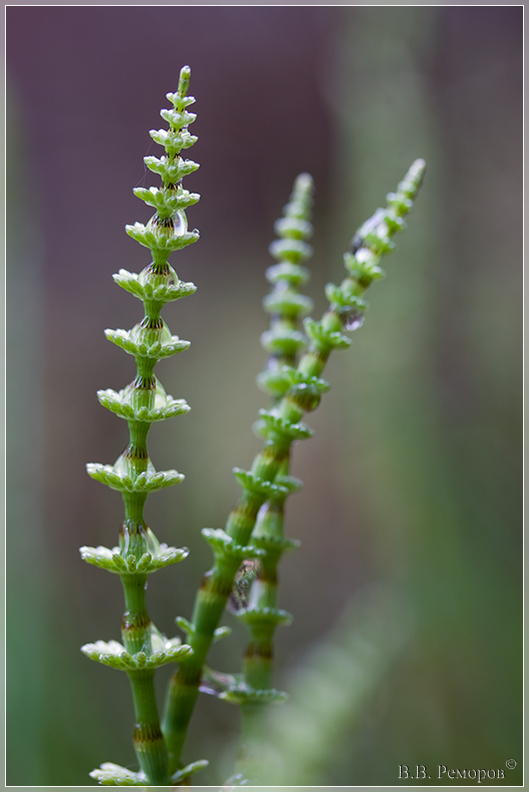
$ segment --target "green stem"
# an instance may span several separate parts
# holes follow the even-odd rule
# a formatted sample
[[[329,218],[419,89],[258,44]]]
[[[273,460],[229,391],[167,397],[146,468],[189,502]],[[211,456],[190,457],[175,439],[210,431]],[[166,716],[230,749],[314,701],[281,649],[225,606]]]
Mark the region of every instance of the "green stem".
[[[236,763],[236,774],[246,781],[254,779],[256,773],[254,768],[258,766],[261,746],[265,743],[266,735],[266,724],[264,716],[265,704],[260,702],[249,702],[240,704],[241,716],[241,740],[239,752]]]
[[[178,670],[170,681],[163,724],[164,733],[169,750],[172,755],[170,766],[172,772],[178,769],[189,722],[198,696],[203,667],[217,627],[224,611],[227,599],[230,594],[235,576],[241,561],[240,557],[232,557],[225,555],[218,559],[212,570],[204,575],[196,599],[192,619],[194,631],[188,635],[187,641],[193,650],[193,654],[180,662]],[[260,507],[265,497],[254,497],[252,493],[246,492],[230,515],[225,531],[239,545],[247,545]]]
[[[123,646],[114,641],[84,645],[83,652],[93,659],[126,672],[131,684],[135,710],[134,747],[141,769],[137,774],[108,762],[90,774],[102,784],[125,785],[171,785],[167,749],[162,733],[155,696],[154,675],[157,666],[180,659],[191,651],[177,639],[168,640],[152,625],[144,602],[148,574],[186,557],[187,550],[162,546],[144,522],[143,509],[149,492],[180,482],[184,477],[175,471],[156,472],[148,456],[147,437],[152,423],[189,411],[186,402],[169,397],[153,373],[156,362],[188,348],[189,344],[172,335],[160,315],[164,304],[195,293],[195,285],[181,282],[167,260],[171,252],[196,242],[200,236],[197,231],[188,232],[185,209],[198,201],[200,196],[184,190],[181,184],[183,177],[197,169],[198,164],[181,157],[181,150],[193,145],[196,139],[186,128],[196,117],[186,109],[195,99],[187,96],[190,68],[181,69],[177,94],[167,94],[173,108],[160,111],[169,124],[169,130],[151,130],[151,137],[166,149],[162,158],[144,157],[147,168],[161,176],[161,188],[135,188],[134,193],[157,211],[146,225],[126,226],[127,233],[150,251],[153,260],[138,276],[123,270],[113,277],[117,283],[143,302],[145,318],[130,331],[106,330],[107,338],[135,357],[137,373],[134,381],[121,391],[98,391],[100,402],[129,423],[129,444],[113,466],[94,464],[87,465],[90,476],[122,492],[125,517],[120,533],[119,553],[107,548],[81,548],[83,559],[120,575],[123,587],[126,608],[122,624]]]
[[[312,254],[312,248],[306,243],[312,232],[310,213],[313,184],[310,175],[302,174],[296,180],[290,202],[285,208],[285,217],[276,223],[276,230],[283,239],[272,246],[271,253],[277,247],[281,262],[267,271],[267,277],[273,284],[272,292],[263,300],[265,309],[270,313],[270,329],[261,339],[262,345],[272,353],[258,379],[260,386],[272,396],[273,403],[277,403],[289,387],[285,372],[297,365],[298,352],[306,343],[298,328],[299,315],[310,310],[311,300],[298,292],[300,287],[308,278],[310,273],[298,264]],[[247,607],[239,613],[245,621],[248,613],[255,615],[248,623],[251,639],[246,650],[243,663],[243,678],[246,689],[272,692],[274,643],[275,631],[279,623],[277,567],[283,552],[295,546],[294,542],[285,542],[283,533],[285,494],[266,501],[261,509],[253,535],[254,543],[266,552],[259,562],[257,576],[251,585]],[[252,701],[241,701],[242,739],[237,769],[247,780],[253,778],[253,759],[262,737],[264,708],[266,699]],[[290,456],[284,460],[281,469],[281,480],[285,482],[289,474]]]
[[[140,669],[127,672],[132,691],[136,721],[133,732],[133,745],[139,764],[149,784],[166,786],[170,784],[167,748],[162,734],[154,687],[154,669]],[[145,597],[148,574],[121,574],[126,609],[122,621],[122,639],[126,650],[131,656],[143,651],[147,657],[152,656],[152,624],[147,611]],[[147,497],[147,493],[123,493],[125,519],[120,534],[120,553],[125,560],[130,554],[139,560],[149,549],[150,543],[143,515],[143,508]],[[133,481],[148,469],[147,435],[151,425],[148,421],[128,421],[130,441],[122,456],[124,462]],[[138,358],[137,363],[137,375],[131,386],[132,392],[131,401],[138,408],[153,409],[155,396],[154,361]],[[140,326],[142,335],[149,333],[152,340],[152,331],[147,328],[151,323],[147,305],[145,318]]]
[[[154,684],[154,670],[143,671],[128,672],[133,697],[136,720],[133,736],[134,748],[140,765],[147,778],[150,785],[171,786],[168,770],[168,753],[161,729],[155,697]]]
[[[289,623],[290,619],[286,612],[278,610],[278,579],[277,568],[283,552],[297,545],[284,539],[283,531],[285,495],[268,501],[261,509],[252,539],[255,545],[265,550],[267,555],[260,559],[257,577],[252,583],[247,607],[238,613],[239,618],[247,623],[251,634],[251,639],[245,653],[243,664],[243,675],[245,687],[256,692],[254,699],[250,698],[240,703],[242,726],[241,744],[236,771],[252,783],[255,774],[254,766],[263,737],[265,707],[274,699],[261,696],[266,691],[273,696],[277,693],[273,688],[274,635],[279,624]],[[289,465],[285,464],[281,471],[281,480],[287,481]]]
[[[154,669],[140,669],[127,672],[132,690],[136,722],[134,727],[133,738],[134,748],[141,768],[151,785],[170,785],[170,778],[168,768],[168,752],[163,738],[155,695],[154,684]],[[151,622],[146,609],[145,594],[147,583],[147,575],[121,575],[124,592],[126,608],[122,624],[122,639],[127,652],[132,655],[142,651],[148,656],[153,655],[151,638],[152,634]]]
[[[272,611],[277,608],[278,590],[278,576],[277,569],[281,556],[286,548],[276,541],[283,539],[284,510],[285,496],[269,500],[263,507],[256,525],[253,540],[257,546],[266,550],[266,554],[260,559],[258,574],[251,587],[246,611]],[[243,670],[246,683],[251,689],[264,690],[272,687],[273,636],[278,623],[271,620],[262,622],[250,623],[251,641],[246,651]],[[288,467],[285,466],[281,477],[288,475]],[[296,546],[292,542],[290,546]]]

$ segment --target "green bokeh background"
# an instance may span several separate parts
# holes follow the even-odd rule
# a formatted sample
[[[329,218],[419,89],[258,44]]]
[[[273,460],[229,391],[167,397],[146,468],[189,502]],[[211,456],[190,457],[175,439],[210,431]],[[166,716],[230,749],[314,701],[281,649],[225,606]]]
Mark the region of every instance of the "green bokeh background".
[[[97,405],[97,388],[122,388],[133,376],[133,361],[104,340],[104,327],[130,327],[140,318],[140,304],[110,280],[119,267],[140,271],[149,255],[124,234],[123,225],[150,216],[130,189],[153,183],[141,157],[157,150],[148,135],[183,63],[191,64],[199,141],[192,153],[202,168],[185,183],[204,197],[187,215],[203,238],[171,259],[181,278],[197,283],[198,294],[165,310],[172,331],[192,342],[191,351],[158,368],[167,392],[192,404],[192,413],[151,430],[150,449],[156,468],[175,467],[187,475],[181,487],[151,497],[146,515],[161,541],[190,547],[188,560],[149,579],[149,610],[161,630],[174,635],[173,616],[189,616],[197,584],[211,561],[199,529],[222,526],[238,492],[230,468],[249,465],[260,444],[249,428],[266,400],[253,383],[266,357],[258,342],[267,320],[260,306],[274,225],[298,172],[309,171],[317,182],[311,288],[316,318],[324,308],[323,285],[342,278],[341,256],[354,229],[380,205],[418,155],[428,160],[427,179],[396,253],[386,260],[388,279],[371,288],[368,318],[349,351],[336,353],[325,373],[333,388],[309,420],[317,436],[296,448],[293,472],[305,481],[305,490],[289,502],[287,532],[303,545],[282,562],[281,604],[295,615],[294,625],[277,633],[277,686],[292,691],[292,702],[273,713],[270,750],[282,784],[409,785],[398,777],[399,765],[425,765],[437,784],[437,767],[504,769],[504,784],[521,784],[521,314],[522,6],[442,7],[28,7],[7,8],[8,128],[8,513],[7,531],[8,721],[8,785],[85,785],[88,772],[104,760],[133,766],[132,707],[126,676],[85,660],[78,646],[92,640],[118,638],[123,601],[118,579],[80,562],[79,545],[115,544],[121,516],[120,497],[86,477],[85,461],[113,462],[126,442],[126,425]],[[211,766],[197,781],[215,786],[230,774],[238,728],[237,709],[204,696],[191,730],[185,759],[211,758]],[[212,662],[221,670],[237,670],[247,636],[228,615],[235,635],[215,648]],[[161,698],[169,671],[158,673]]]

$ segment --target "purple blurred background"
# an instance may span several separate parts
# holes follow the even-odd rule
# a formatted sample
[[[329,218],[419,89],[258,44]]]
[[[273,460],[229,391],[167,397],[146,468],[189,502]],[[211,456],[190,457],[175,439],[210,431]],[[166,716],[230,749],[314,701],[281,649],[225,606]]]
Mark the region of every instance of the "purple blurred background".
[[[124,224],[147,220],[150,212],[132,195],[132,186],[157,184],[141,159],[158,151],[147,130],[164,125],[158,114],[184,63],[191,65],[198,142],[190,155],[202,165],[184,184],[203,197],[188,213],[189,224],[201,230],[201,241],[170,259],[181,278],[198,284],[197,295],[165,309],[171,331],[193,342],[190,352],[158,367],[167,392],[192,404],[192,413],[151,431],[150,450],[156,468],[176,467],[187,475],[184,485],[151,497],[146,515],[161,541],[190,547],[190,559],[150,580],[149,608],[161,631],[174,634],[174,615],[190,616],[196,586],[211,559],[199,532],[203,526],[222,527],[238,491],[229,470],[249,465],[260,444],[249,429],[266,400],[253,383],[266,357],[258,342],[267,320],[261,307],[273,228],[299,171],[310,171],[316,183],[314,254],[310,287],[315,317],[325,308],[322,286],[341,277],[341,256],[353,231],[380,205],[417,155],[428,159],[425,189],[388,265],[388,279],[369,294],[371,309],[350,353],[338,353],[327,371],[333,389],[309,421],[317,436],[297,449],[294,473],[305,480],[305,490],[289,503],[288,535],[303,539],[302,549],[284,559],[281,604],[295,615],[294,625],[278,634],[278,687],[299,666],[355,595],[381,580],[405,588],[418,629],[409,649],[343,740],[349,748],[320,767],[322,784],[394,784],[397,763],[499,762],[520,755],[520,679],[521,153],[522,7],[416,7],[12,6],[7,8],[8,159],[8,748],[8,784],[86,784],[88,771],[104,760],[132,765],[132,708],[125,678],[85,660],[77,648],[88,640],[118,638],[123,603],[118,580],[79,561],[79,545],[115,544],[121,515],[120,497],[85,476],[86,461],[113,462],[126,442],[126,425],[97,405],[97,388],[122,388],[133,376],[132,360],[104,340],[104,327],[130,327],[139,320],[140,305],[110,280],[120,266],[137,272],[148,263],[148,253],[124,234]],[[201,701],[188,748],[190,761],[206,755],[214,761],[199,782],[222,783],[224,739],[237,736],[237,712],[218,700]],[[229,616],[235,637],[215,648],[214,664],[235,671],[247,637]]]

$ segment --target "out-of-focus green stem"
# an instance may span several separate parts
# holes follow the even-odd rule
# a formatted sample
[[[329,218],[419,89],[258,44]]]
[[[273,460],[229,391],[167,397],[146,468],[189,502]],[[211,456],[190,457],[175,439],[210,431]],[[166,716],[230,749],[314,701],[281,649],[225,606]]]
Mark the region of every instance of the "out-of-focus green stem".
[[[269,691],[270,698],[247,698],[240,703],[242,723],[241,746],[237,769],[246,780],[252,777],[252,762],[262,738],[262,709],[276,692],[272,689],[274,648],[273,643],[275,630],[279,624],[289,623],[290,615],[278,609],[278,581],[277,568],[283,552],[300,544],[284,538],[283,526],[285,501],[288,493],[299,488],[294,479],[289,478],[290,454],[283,463],[279,476],[281,483],[287,486],[287,492],[281,491],[267,501],[261,508],[253,534],[254,544],[266,553],[258,562],[257,576],[251,585],[247,606],[239,610],[237,616],[247,623],[251,639],[244,656],[243,669],[244,684],[250,691]],[[313,230],[310,222],[313,186],[312,178],[307,174],[301,174],[295,181],[293,193],[284,211],[284,217],[276,222],[275,229],[281,238],[270,246],[271,252],[279,257],[279,263],[267,270],[267,278],[273,285],[272,291],[263,301],[264,308],[270,315],[270,329],[261,337],[261,343],[271,354],[258,378],[259,386],[270,394],[274,404],[284,395],[290,385],[286,372],[298,364],[298,352],[306,345],[306,338],[299,332],[298,319],[310,310],[313,301],[299,292],[300,286],[308,280],[309,272],[299,264],[313,254],[308,242]]]

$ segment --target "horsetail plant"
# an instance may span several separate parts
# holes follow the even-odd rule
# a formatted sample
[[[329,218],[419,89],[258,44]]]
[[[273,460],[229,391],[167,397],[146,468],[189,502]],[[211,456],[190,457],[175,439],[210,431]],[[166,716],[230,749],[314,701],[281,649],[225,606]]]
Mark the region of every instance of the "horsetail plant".
[[[234,611],[235,615],[248,626],[251,636],[244,658],[243,673],[238,679],[248,691],[254,691],[253,696],[240,696],[232,692],[237,686],[237,676],[228,677],[205,668],[206,682],[199,688],[205,692],[221,693],[225,699],[240,704],[242,719],[242,744],[239,764],[242,771],[229,780],[235,782],[252,776],[252,761],[260,746],[263,701],[283,701],[287,695],[272,688],[273,662],[273,638],[277,626],[289,624],[292,618],[289,613],[277,607],[278,589],[277,567],[283,553],[299,546],[299,542],[285,537],[283,532],[284,506],[287,495],[300,489],[301,482],[288,474],[290,460],[286,459],[275,482],[284,486],[260,508],[253,536],[253,544],[266,552],[255,564],[247,596]],[[301,174],[296,179],[290,201],[284,209],[284,216],[275,223],[275,230],[280,238],[270,245],[270,253],[280,261],[267,269],[266,275],[273,288],[263,301],[264,309],[270,314],[270,329],[261,335],[261,344],[270,354],[264,369],[257,379],[260,388],[269,394],[274,404],[283,396],[288,386],[285,382],[285,371],[294,369],[298,361],[298,353],[306,347],[306,337],[298,330],[298,319],[312,309],[312,301],[298,291],[309,278],[309,271],[299,263],[312,255],[312,248],[307,241],[312,234],[310,212],[312,203],[313,181],[309,174]]]
[[[126,227],[127,234],[151,251],[152,261],[138,276],[123,269],[113,277],[116,283],[143,302],[145,317],[130,331],[106,330],[107,338],[135,358],[137,373],[133,382],[121,391],[103,390],[97,393],[102,405],[127,421],[131,441],[114,465],[87,464],[88,475],[122,493],[125,516],[120,532],[118,548],[82,547],[83,560],[119,575],[123,586],[126,608],[122,624],[123,645],[115,641],[86,644],[81,650],[91,659],[126,672],[131,684],[135,711],[134,746],[140,767],[138,774],[108,762],[90,774],[101,783],[121,785],[171,785],[205,765],[203,761],[187,768],[182,774],[169,772],[168,752],[161,730],[154,690],[154,672],[162,665],[191,655],[192,649],[178,638],[167,640],[152,623],[146,610],[145,593],[149,574],[185,558],[189,551],[161,545],[144,520],[143,509],[148,493],[183,481],[184,476],[174,470],[156,472],[147,452],[147,436],[152,423],[188,412],[190,408],[183,399],[174,399],[168,395],[154,373],[156,362],[189,348],[189,343],[171,334],[160,314],[164,304],[195,293],[195,284],[180,281],[168,258],[170,253],[198,241],[199,231],[188,231],[185,209],[199,200],[199,195],[182,189],[182,178],[199,168],[198,164],[181,156],[181,151],[193,145],[197,139],[186,129],[197,117],[186,109],[195,100],[187,94],[191,69],[185,67],[181,70],[177,94],[166,94],[173,106],[160,112],[169,125],[169,130],[151,130],[150,136],[166,150],[162,158],[144,157],[147,168],[161,176],[162,187],[136,188],[134,194],[156,210],[146,227],[139,223]]]
[[[271,314],[270,329],[261,336],[261,344],[270,354],[263,371],[257,378],[259,386],[272,397],[274,404],[285,394],[284,372],[296,368],[299,352],[306,347],[306,339],[297,328],[298,319],[312,309],[312,300],[299,292],[299,288],[309,279],[309,271],[299,263],[304,262],[312,255],[312,248],[307,242],[313,231],[310,221],[313,186],[312,178],[307,174],[301,174],[296,180],[291,198],[284,211],[284,217],[276,222],[275,229],[280,238],[271,244],[270,253],[279,259],[279,263],[269,268],[265,274],[273,286],[271,293],[263,300],[264,309]],[[284,507],[287,496],[301,488],[301,482],[290,475],[290,454],[284,461],[275,481],[284,487],[262,505],[253,534],[253,543],[266,553],[258,562],[258,571],[251,585],[247,606],[237,612],[237,617],[248,625],[252,639],[245,652],[243,668],[243,683],[249,690],[268,691],[268,700],[282,701],[286,697],[272,687],[273,659],[273,638],[277,626],[289,624],[292,618],[289,613],[277,607],[277,568],[283,553],[299,546],[299,541],[287,539],[283,533]],[[241,703],[242,727],[242,755],[243,767],[251,761],[260,733],[259,723],[262,707],[262,694],[257,701],[244,697]],[[263,426],[258,422],[255,427],[258,432],[262,432]]]
[[[404,228],[403,217],[408,213],[421,182],[425,166],[422,160],[415,161],[395,194],[388,195],[388,208],[379,210],[359,229],[343,259],[348,273],[339,287],[329,283],[325,290],[330,305],[320,322],[305,318],[305,337],[296,321],[311,309],[311,301],[299,292],[309,275],[303,264],[310,254],[312,180],[306,173],[298,177],[283,217],[275,224],[279,238],[269,248],[278,263],[266,270],[273,289],[263,302],[271,316],[270,327],[261,340],[270,357],[257,382],[272,397],[272,407],[261,410],[256,429],[265,441],[250,470],[233,469],[243,491],[223,530],[208,528],[201,531],[213,550],[214,566],[202,579],[191,620],[176,618],[188,641],[166,638],[150,621],[144,600],[148,574],[184,559],[189,550],[161,544],[144,521],[143,508],[149,492],[181,482],[184,477],[175,470],[156,472],[147,453],[147,435],[152,423],[189,411],[186,401],[168,396],[154,373],[156,362],[188,348],[190,343],[172,335],[160,315],[164,304],[195,293],[195,284],[181,282],[168,260],[170,253],[198,241],[199,231],[188,231],[186,209],[200,198],[182,187],[182,178],[200,167],[181,153],[197,141],[187,128],[197,117],[186,108],[195,101],[188,95],[190,68],[182,67],[177,93],[166,94],[173,108],[160,111],[170,129],[151,130],[150,136],[166,150],[162,157],[144,157],[147,168],[161,176],[161,188],[135,188],[134,194],[156,210],[149,222],[125,227],[129,235],[151,251],[152,260],[139,275],[120,270],[113,280],[143,302],[145,318],[130,331],[106,330],[107,338],[135,358],[137,373],[132,383],[120,391],[106,390],[97,392],[101,404],[128,422],[130,443],[113,465],[88,464],[91,477],[121,492],[125,513],[117,547],[81,547],[82,559],[121,576],[126,608],[122,624],[122,643],[97,641],[81,648],[88,657],[125,672],[130,680],[135,710],[134,746],[140,767],[139,773],[108,762],[90,774],[101,784],[135,786],[179,785],[208,763],[204,759],[182,767],[181,755],[189,723],[200,689],[241,707],[243,719],[242,775],[233,778],[239,783],[252,776],[252,754],[258,751],[264,705],[287,698],[272,686],[273,636],[278,625],[290,622],[290,615],[277,607],[277,568],[283,552],[300,544],[283,536],[284,500],[302,484],[290,475],[290,450],[294,441],[311,437],[312,431],[302,422],[303,414],[315,410],[329,385],[320,377],[332,349],[346,349],[352,342],[342,331],[360,328],[366,307],[363,294],[372,281],[383,276],[379,259],[394,248],[391,236]],[[210,670],[205,664],[211,643],[230,631],[218,626],[227,602],[244,584],[249,591],[246,602],[237,601],[236,614],[250,628],[251,638],[241,674],[229,675]],[[160,665],[177,661],[180,667],[169,683],[163,725],[159,718],[154,690],[154,673]]]
[[[349,348],[351,341],[342,331],[358,329],[362,325],[367,304],[362,296],[372,282],[383,277],[384,271],[378,266],[382,256],[396,248],[391,236],[405,228],[403,217],[409,212],[424,175],[425,163],[419,159],[414,162],[395,193],[389,193],[387,208],[378,210],[356,233],[344,258],[347,275],[339,286],[328,284],[325,291],[330,304],[319,323],[308,317],[303,324],[310,343],[297,366],[279,365],[273,376],[276,401],[272,408],[261,410],[258,430],[265,440],[263,449],[257,454],[249,472],[235,467],[234,473],[242,489],[241,497],[228,517],[225,530],[205,528],[202,533],[213,549],[215,566],[203,577],[195,602],[192,620],[178,620],[194,653],[182,659],[169,685],[164,722],[164,732],[171,755],[170,768],[178,768],[187,730],[204,672],[205,661],[241,563],[250,559],[264,559],[275,534],[281,546],[283,542],[281,520],[273,522],[273,509],[255,530],[259,513],[265,502],[281,503],[299,483],[287,475],[292,442],[312,436],[312,430],[301,421],[304,414],[318,408],[322,394],[329,389],[329,384],[320,378],[332,350]],[[229,676],[208,671],[208,684],[212,680],[223,688],[218,694],[220,698],[251,708],[286,698],[282,693],[260,685],[270,680],[270,663],[263,662],[263,654],[253,648],[247,664],[248,681],[242,675]],[[260,632],[261,647],[268,642],[271,631],[284,619],[282,613],[263,596],[262,584],[256,583],[258,607],[244,609],[240,616]],[[271,251],[279,253],[291,245],[289,257],[279,265],[284,270],[304,259],[307,242],[289,239],[275,244]],[[272,350],[283,355],[284,349],[271,346]]]

